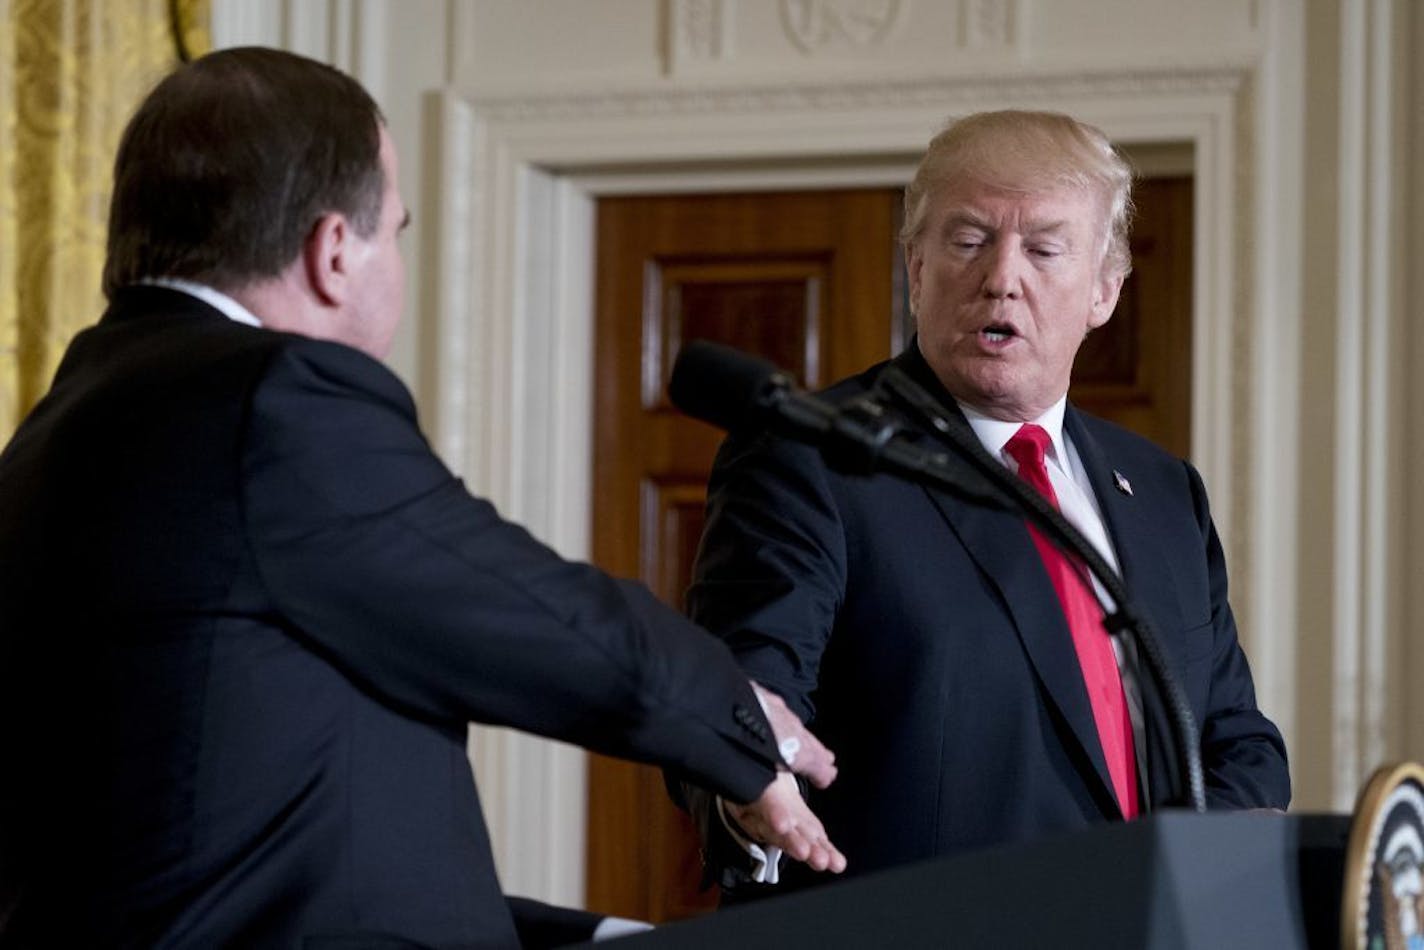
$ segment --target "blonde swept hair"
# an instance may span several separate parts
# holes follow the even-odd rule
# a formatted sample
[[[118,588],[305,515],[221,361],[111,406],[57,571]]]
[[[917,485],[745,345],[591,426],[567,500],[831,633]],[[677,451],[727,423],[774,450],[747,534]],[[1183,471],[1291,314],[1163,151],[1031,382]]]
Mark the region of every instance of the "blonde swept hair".
[[[1058,112],[1006,110],[973,114],[952,121],[932,139],[904,196],[904,221],[899,238],[908,246],[918,239],[924,227],[930,199],[939,187],[951,181],[968,178],[989,186],[1013,191],[1030,192],[1063,188],[1089,190],[1099,195],[1106,214],[1104,266],[1125,277],[1131,270],[1129,234],[1133,208],[1131,198],[1133,170],[1100,129]]]

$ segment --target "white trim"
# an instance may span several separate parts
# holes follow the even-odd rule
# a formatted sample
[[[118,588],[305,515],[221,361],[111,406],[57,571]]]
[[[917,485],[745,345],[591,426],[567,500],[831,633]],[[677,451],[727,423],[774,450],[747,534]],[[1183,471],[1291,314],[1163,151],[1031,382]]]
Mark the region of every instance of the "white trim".
[[[472,394],[481,389],[481,378],[476,375],[471,354],[470,321],[453,317],[475,300],[475,273],[469,263],[483,260],[483,234],[468,223],[483,219],[478,192],[467,184],[478,177],[479,134],[471,110],[449,97],[441,97],[436,111],[437,181],[444,183],[440,204],[426,200],[422,205],[425,219],[435,221],[437,258],[433,266],[434,312],[445,315],[434,329],[435,349],[432,374],[439,383],[424,422],[444,460],[458,471],[465,469],[470,425],[467,419],[480,410]]]
[[[621,171],[574,172],[562,178],[570,187],[585,195],[603,197],[622,195],[648,194],[652,188],[659,194],[721,193],[809,189],[842,189],[902,187],[913,173],[914,161],[908,156],[819,167],[803,165],[793,167],[757,166],[725,166],[679,169],[675,167]]]
[[[1412,262],[1424,261],[1424,11],[1406,6],[1412,10],[1413,32],[1401,31],[1406,52],[1404,86],[1407,104],[1403,168],[1409,173],[1408,189],[1413,198],[1406,217],[1405,238],[1398,260]],[[1406,599],[1400,648],[1404,656],[1401,665],[1402,684],[1413,684],[1402,689],[1403,734],[1400,747],[1408,758],[1424,759],[1424,690],[1418,687],[1424,683],[1424,587],[1414,574],[1400,575],[1411,579],[1403,585]],[[1406,374],[1407,387],[1404,418],[1418,420],[1424,415],[1424,330],[1419,324],[1417,308],[1411,321],[1405,304],[1424,300],[1424,267],[1402,266],[1399,307],[1410,345],[1405,359],[1414,372]],[[1417,572],[1424,561],[1424,439],[1415,438],[1406,454],[1402,482],[1406,486],[1407,536],[1403,562]]]
[[[1391,475],[1400,450],[1393,430],[1396,423],[1395,376],[1391,369],[1391,354],[1397,337],[1391,312],[1392,258],[1398,245],[1391,210],[1397,201],[1393,160],[1393,20],[1390,2],[1372,4],[1368,28],[1368,50],[1361,66],[1368,88],[1368,143],[1361,199],[1366,256],[1362,352],[1363,384],[1359,421],[1363,440],[1361,490],[1362,578],[1360,616],[1363,644],[1361,714],[1363,731],[1358,740],[1359,779],[1362,783],[1376,765],[1385,762],[1392,737],[1388,716],[1395,696],[1385,685],[1389,677],[1390,622],[1393,617],[1395,553],[1392,513],[1397,500],[1391,491]]]
[[[1304,12],[1299,5],[1269,4],[1262,13],[1271,19],[1260,28],[1275,38],[1258,73],[1257,130],[1253,172],[1257,184],[1251,234],[1256,252],[1256,280],[1250,290],[1256,319],[1249,374],[1251,402],[1255,410],[1254,438],[1248,443],[1249,465],[1262,489],[1251,494],[1249,512],[1251,556],[1233,566],[1234,590],[1248,592],[1236,605],[1262,706],[1281,730],[1289,751],[1298,750],[1297,676],[1301,666],[1295,636],[1299,627],[1297,566],[1299,498],[1298,470],[1301,314],[1301,293],[1298,265],[1301,255],[1303,172],[1295,156],[1303,154]]]
[[[1236,171],[1241,157],[1236,153],[1234,109],[1207,116],[1202,130],[1193,137],[1196,145],[1194,260],[1192,455],[1211,494],[1213,516],[1226,545],[1232,541],[1238,475],[1232,463],[1234,435],[1240,415],[1235,404],[1235,356],[1239,351],[1240,332],[1234,270],[1238,240],[1233,210],[1236,204]]]
[[[281,24],[283,0],[248,0],[244,2],[220,2],[212,3],[210,29],[214,49],[246,45],[281,46],[283,37]]]
[[[1334,484],[1334,541],[1332,565],[1335,582],[1333,625],[1336,634],[1333,668],[1333,744],[1338,752],[1333,761],[1332,800],[1337,807],[1352,798],[1360,783],[1362,765],[1358,756],[1344,751],[1357,749],[1362,727],[1362,633],[1360,627],[1362,552],[1361,522],[1363,449],[1362,429],[1350,423],[1361,418],[1363,373],[1364,188],[1367,88],[1359,64],[1366,51],[1365,14],[1361,3],[1344,3],[1340,10],[1340,127],[1336,200],[1340,208],[1336,268],[1338,274],[1334,347],[1336,358]]]

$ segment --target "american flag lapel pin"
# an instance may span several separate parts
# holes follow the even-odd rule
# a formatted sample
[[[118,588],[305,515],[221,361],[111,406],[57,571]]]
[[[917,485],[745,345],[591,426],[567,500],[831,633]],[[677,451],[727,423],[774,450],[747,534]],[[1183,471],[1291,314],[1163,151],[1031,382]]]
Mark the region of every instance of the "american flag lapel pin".
[[[1133,496],[1133,490],[1130,481],[1119,471],[1113,469],[1113,477],[1116,488],[1122,493],[1128,496]]]

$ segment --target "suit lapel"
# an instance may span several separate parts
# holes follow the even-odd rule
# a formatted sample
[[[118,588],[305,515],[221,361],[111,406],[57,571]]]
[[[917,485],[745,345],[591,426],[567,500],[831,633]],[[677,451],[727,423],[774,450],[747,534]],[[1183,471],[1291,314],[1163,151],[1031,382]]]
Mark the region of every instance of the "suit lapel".
[[[1140,500],[1130,487],[1134,476],[1130,459],[1109,458],[1070,403],[1064,423],[1072,439],[1102,513],[1105,527],[1117,556],[1122,581],[1132,600],[1131,606],[1160,632],[1164,623],[1180,624],[1177,593],[1158,533],[1149,513],[1157,507],[1150,498]],[[1155,734],[1143,709],[1143,721],[1135,724],[1138,769],[1146,802],[1156,800],[1155,787],[1172,788],[1171,776],[1162,772],[1157,754],[1163,750],[1151,748],[1149,737]],[[1129,646],[1139,678],[1151,677],[1144,660],[1137,656],[1135,646]],[[1150,683],[1141,683],[1140,690],[1150,689]],[[1179,668],[1174,671],[1180,680],[1183,671]]]
[[[924,489],[966,551],[999,594],[1046,696],[1076,742],[1075,754],[1107,815],[1120,815],[1077,656],[1057,595],[1038,555],[1024,521],[1020,516],[965,502],[936,489]],[[937,396],[971,438],[975,438],[962,414],[913,345],[894,362]]]
[[[1082,418],[1070,404],[1065,415],[1065,424],[1080,457],[1102,514],[1106,529],[1117,555],[1123,582],[1139,612],[1145,612],[1159,629],[1163,623],[1176,620],[1177,594],[1159,537],[1149,514],[1155,507],[1151,499],[1141,500],[1118,485],[1119,475],[1130,485],[1133,475],[1130,461],[1109,459],[1098,442],[1091,436]]]

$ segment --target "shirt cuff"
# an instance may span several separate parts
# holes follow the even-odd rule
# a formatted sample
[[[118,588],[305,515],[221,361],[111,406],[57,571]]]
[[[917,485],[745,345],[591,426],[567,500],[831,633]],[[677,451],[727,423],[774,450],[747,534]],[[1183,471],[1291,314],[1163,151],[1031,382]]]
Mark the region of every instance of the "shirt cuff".
[[[750,877],[755,884],[779,884],[779,866],[783,852],[779,847],[761,845],[747,838],[740,827],[726,812],[724,800],[718,796],[716,800],[717,812],[724,828],[741,849],[747,853],[752,862]]]

